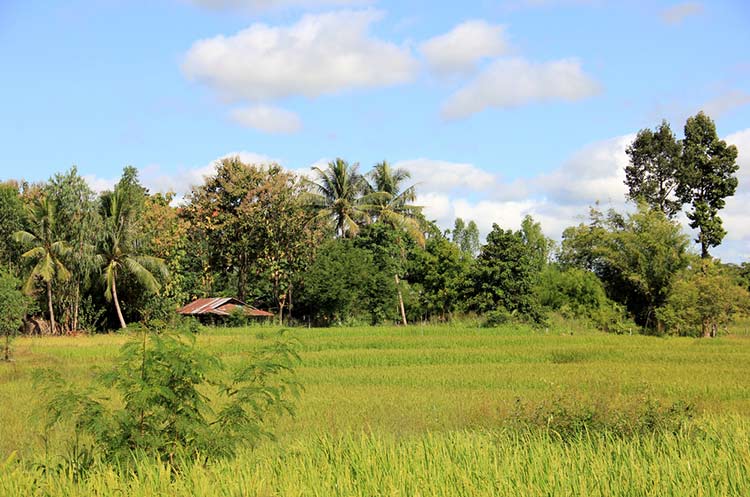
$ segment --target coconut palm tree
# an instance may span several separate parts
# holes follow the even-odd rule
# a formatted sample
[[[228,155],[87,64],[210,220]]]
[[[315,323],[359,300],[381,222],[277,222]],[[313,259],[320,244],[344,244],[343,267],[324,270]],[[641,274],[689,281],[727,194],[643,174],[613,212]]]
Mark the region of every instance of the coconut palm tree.
[[[307,196],[307,198],[311,206],[318,211],[318,216],[332,220],[337,237],[355,236],[359,230],[359,224],[367,221],[366,197],[368,186],[366,180],[358,171],[358,164],[350,165],[340,157],[333,161],[329,162],[326,168],[315,167],[311,168],[317,175],[316,181],[306,181],[311,191]]]
[[[139,244],[132,225],[132,206],[128,205],[129,195],[126,190],[116,187],[114,192],[106,194],[102,197],[101,209],[104,222],[104,229],[98,245],[96,260],[102,269],[106,287],[105,298],[109,301],[113,301],[121,328],[127,328],[121,309],[117,293],[117,282],[118,276],[126,272],[131,274],[144,286],[147,291],[155,293],[160,289],[160,285],[153,273],[158,272],[166,276],[167,270],[162,259],[150,256],[139,254]]]
[[[56,326],[53,305],[53,289],[52,284],[55,279],[64,280],[70,278],[70,272],[62,262],[63,258],[71,249],[64,240],[58,240],[55,228],[57,206],[53,199],[43,196],[36,199],[29,209],[29,216],[31,220],[32,228],[28,231],[18,231],[14,233],[14,237],[17,242],[27,245],[33,245],[33,248],[22,254],[22,258],[28,258],[36,262],[23,288],[24,293],[31,294],[38,279],[46,284],[47,299],[51,334],[56,334]]]
[[[386,160],[375,165],[368,175],[372,182],[369,186],[373,193],[369,196],[370,202],[368,209],[374,219],[389,225],[398,230],[403,230],[422,247],[425,242],[421,222],[421,207],[412,204],[416,199],[416,190],[414,185],[402,189],[402,183],[412,177],[407,170],[400,168],[394,169]],[[403,324],[407,324],[403,298],[400,287],[400,279],[397,272],[394,276],[398,293],[399,307]],[[401,257],[405,258],[404,249],[401,245]]]

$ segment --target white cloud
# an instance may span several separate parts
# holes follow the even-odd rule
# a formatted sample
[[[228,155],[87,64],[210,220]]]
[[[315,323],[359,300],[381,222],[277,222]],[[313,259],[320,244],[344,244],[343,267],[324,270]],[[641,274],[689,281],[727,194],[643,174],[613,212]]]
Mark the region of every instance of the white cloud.
[[[742,240],[746,242],[745,251],[750,253],[750,213],[747,206],[750,205],[750,128],[728,135],[724,140],[729,144],[736,145],[739,153],[737,161],[739,168],[737,175],[738,179],[738,187],[734,196],[727,199],[725,208],[720,214],[724,222],[724,226],[728,233],[727,240]]]
[[[661,11],[661,18],[665,23],[674,25],[683,23],[682,22],[687,18],[691,16],[702,14],[704,10],[703,3],[691,1],[678,4]]]
[[[489,108],[511,108],[536,102],[559,101],[576,101],[599,93],[601,86],[582,71],[580,62],[574,59],[565,59],[543,63],[533,63],[520,58],[496,60],[474,80],[454,94],[446,101],[442,109],[442,116],[447,119],[460,119]]]
[[[300,131],[302,127],[302,123],[299,117],[296,113],[280,108],[264,105],[258,105],[256,106],[239,108],[232,111],[230,115],[233,120],[243,126],[253,128],[267,133],[278,134],[288,134]]]
[[[304,8],[322,5],[334,5],[338,6],[351,5],[360,5],[368,2],[365,0],[185,0],[196,5],[212,9],[237,9],[251,11],[259,11],[274,10],[297,7]]]
[[[471,164],[427,159],[422,158],[416,159],[399,161],[393,166],[408,170],[412,176],[412,180],[418,184],[418,189],[431,192],[448,192],[462,189],[466,190],[481,191],[492,187],[496,179],[494,175]]]
[[[464,73],[474,69],[479,61],[485,58],[503,55],[510,50],[506,39],[504,26],[490,24],[482,20],[471,20],[462,23],[453,28],[450,32],[430,39],[422,43],[419,48],[421,52],[432,69],[441,74]]]
[[[750,94],[741,90],[729,90],[705,102],[701,107],[704,112],[716,119],[730,112],[746,105],[750,104]]]
[[[556,204],[571,205],[590,204],[596,201],[618,204],[624,204],[626,191],[625,183],[625,168],[629,162],[626,149],[636,136],[629,134],[598,142],[585,146],[566,161],[557,170],[534,179],[534,184],[540,187],[540,193]]]
[[[183,71],[190,78],[207,84],[229,100],[265,101],[298,95],[314,97],[353,88],[380,87],[404,83],[413,80],[417,71],[417,64],[409,49],[374,37],[369,32],[370,26],[382,17],[382,13],[372,10],[359,11],[344,11],[315,15],[306,15],[293,25],[278,27],[257,23],[231,36],[219,36],[195,42],[185,56]]]

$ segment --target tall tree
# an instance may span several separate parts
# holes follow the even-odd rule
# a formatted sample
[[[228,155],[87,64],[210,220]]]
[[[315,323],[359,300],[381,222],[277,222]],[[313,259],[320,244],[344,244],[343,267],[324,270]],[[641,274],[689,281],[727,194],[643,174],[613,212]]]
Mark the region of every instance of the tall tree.
[[[4,182],[0,184],[0,264],[7,269],[17,269],[18,259],[18,246],[12,235],[16,232],[23,229],[24,215],[24,206],[20,194],[18,185],[13,182]]]
[[[682,147],[667,122],[663,121],[659,127],[654,130],[646,129],[639,131],[634,141],[628,147],[626,152],[629,157],[630,163],[625,169],[626,175],[625,183],[628,188],[627,198],[636,201],[643,201],[653,208],[662,211],[667,217],[672,218],[680,211],[683,202],[676,197],[680,176],[681,154]]]
[[[44,189],[46,197],[54,198],[57,206],[57,220],[58,234],[71,248],[64,261],[65,265],[71,271],[71,276],[57,293],[60,308],[64,311],[59,323],[70,331],[77,331],[82,287],[94,273],[96,268],[93,262],[93,252],[96,234],[100,227],[100,219],[96,210],[95,195],[84,179],[78,173],[74,165],[68,172],[54,175]]]
[[[113,191],[105,193],[101,199],[101,210],[104,226],[101,238],[98,243],[96,258],[102,269],[106,287],[105,299],[113,301],[121,329],[127,327],[122,311],[117,291],[117,279],[125,273],[131,274],[147,291],[155,293],[161,286],[154,273],[158,272],[166,276],[167,270],[162,260],[156,257],[145,255],[141,252],[143,245],[139,238],[138,227],[135,221],[135,215],[142,207],[143,198],[139,197],[137,193],[141,187],[141,196],[146,194],[137,181],[137,176],[129,175],[127,169]]]
[[[424,246],[425,240],[420,223],[421,208],[412,204],[416,199],[416,190],[414,185],[403,188],[402,183],[412,177],[407,170],[400,168],[395,169],[385,160],[376,165],[369,174],[372,183],[371,188],[373,194],[369,196],[371,205],[370,209],[375,219],[396,229],[405,231],[419,246]],[[397,290],[399,309],[403,324],[407,326],[407,321],[400,281],[401,276],[397,271],[394,276]],[[400,247],[400,257],[405,260],[405,249],[401,243]],[[403,268],[404,264],[393,266]]]
[[[454,228],[451,233],[451,239],[460,249],[464,254],[470,257],[475,257],[478,255],[481,245],[479,239],[479,231],[475,221],[471,220],[467,223],[460,217],[454,221]]]
[[[699,232],[696,240],[701,246],[701,256],[704,260],[710,257],[709,248],[718,246],[726,234],[718,213],[725,205],[725,199],[734,195],[739,181],[735,174],[739,168],[736,162],[738,151],[734,145],[727,145],[725,141],[719,140],[714,123],[705,113],[701,112],[695,116],[688,118],[684,129],[685,137],[683,143],[683,165],[677,194],[681,201],[691,205],[691,211],[687,213],[691,227]]]
[[[537,272],[541,272],[548,262],[554,244],[552,240],[546,237],[543,232],[540,223],[535,221],[532,216],[526,215],[522,221],[521,228],[521,232],[524,242],[530,250],[532,260]]]
[[[70,273],[63,263],[64,258],[70,250],[69,245],[58,237],[57,228],[57,212],[55,200],[44,196],[36,197],[29,209],[30,229],[17,231],[14,236],[17,242],[34,247],[21,255],[35,262],[24,286],[24,291],[28,294],[32,292],[36,282],[40,280],[45,283],[50,324],[50,330],[54,335],[57,331],[53,303],[53,282],[57,280],[64,281],[70,277]]]
[[[360,225],[367,221],[367,207],[363,197],[368,188],[366,180],[358,171],[359,164],[350,165],[340,157],[328,163],[325,169],[316,166],[312,168],[317,176],[316,181],[308,181],[311,191],[308,197],[309,203],[317,212],[319,217],[331,220],[337,236],[341,237],[357,235]]]

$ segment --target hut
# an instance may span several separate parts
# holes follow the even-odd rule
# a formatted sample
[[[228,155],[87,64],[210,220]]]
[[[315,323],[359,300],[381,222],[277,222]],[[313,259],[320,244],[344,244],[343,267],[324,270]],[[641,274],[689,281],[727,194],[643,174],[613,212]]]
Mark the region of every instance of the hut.
[[[262,318],[270,318],[275,315],[267,311],[261,310],[232,297],[221,297],[219,298],[202,298],[194,301],[177,310],[179,314],[187,316],[194,316],[200,318],[208,318],[212,320],[217,317],[222,318],[228,317],[240,311],[249,317]]]

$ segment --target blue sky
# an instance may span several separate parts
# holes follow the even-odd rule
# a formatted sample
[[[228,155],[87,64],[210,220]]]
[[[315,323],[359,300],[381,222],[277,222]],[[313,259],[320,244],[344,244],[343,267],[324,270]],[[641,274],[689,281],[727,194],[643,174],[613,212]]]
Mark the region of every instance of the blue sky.
[[[98,188],[111,184],[125,165],[137,166],[147,187],[185,192],[221,157],[235,152],[252,161],[276,160],[294,171],[339,156],[368,168],[382,158],[411,169],[428,214],[447,227],[456,215],[476,219],[485,233],[493,222],[514,228],[526,212],[537,217],[552,237],[573,222],[595,201],[622,208],[624,149],[636,131],[668,119],[679,135],[685,118],[703,109],[716,120],[719,134],[740,147],[740,192],[728,205],[724,217],[730,234],[719,255],[731,260],[744,260],[750,253],[750,220],[743,211],[750,194],[742,179],[750,179],[750,4],[742,0],[688,1],[602,0],[487,0],[458,2],[362,0],[105,0],[36,1],[2,0],[0,4],[0,62],[3,66],[0,177],[41,180],[74,164]]]

